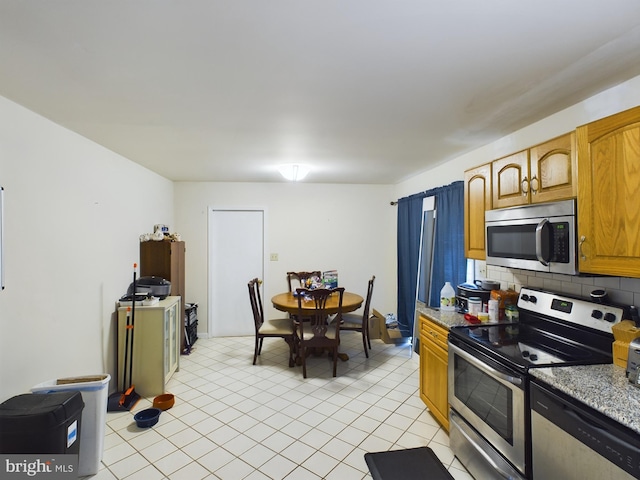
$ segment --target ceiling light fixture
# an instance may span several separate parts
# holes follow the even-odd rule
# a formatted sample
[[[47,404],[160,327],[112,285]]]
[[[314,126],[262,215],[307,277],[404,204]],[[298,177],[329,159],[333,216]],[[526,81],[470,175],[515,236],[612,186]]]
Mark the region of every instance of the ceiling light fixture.
[[[299,181],[303,180],[310,171],[310,169],[308,166],[296,164],[290,164],[277,167],[280,173],[286,180],[293,181]]]

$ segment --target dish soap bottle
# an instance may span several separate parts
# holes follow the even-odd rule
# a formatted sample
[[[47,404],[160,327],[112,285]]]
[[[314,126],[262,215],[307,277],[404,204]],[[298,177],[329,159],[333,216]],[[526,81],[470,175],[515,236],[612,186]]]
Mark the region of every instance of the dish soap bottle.
[[[455,312],[456,297],[455,292],[449,281],[447,281],[444,286],[441,290],[440,295],[440,310],[443,312]]]

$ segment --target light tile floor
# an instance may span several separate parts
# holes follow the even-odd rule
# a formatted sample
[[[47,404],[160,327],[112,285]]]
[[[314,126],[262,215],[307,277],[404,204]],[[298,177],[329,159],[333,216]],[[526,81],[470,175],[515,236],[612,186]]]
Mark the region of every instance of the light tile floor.
[[[265,339],[262,353],[256,365],[252,365],[254,337],[233,337],[198,339],[190,356],[181,356],[179,371],[174,374],[166,390],[176,395],[175,406],[161,414],[159,424],[147,429],[139,429],[132,418],[136,412],[151,406],[153,399],[142,399],[132,412],[107,413],[104,453],[100,470],[92,479],[162,480],[237,479],[255,480],[280,479],[296,480],[317,479],[354,480],[371,479],[364,457],[365,453],[423,446],[430,446],[456,480],[473,479],[450,451],[448,437],[428,412],[419,396],[419,356],[410,354],[410,345],[388,345],[379,340],[373,340],[369,359],[364,356],[359,332],[343,332],[340,350],[351,357],[346,363],[339,361],[337,377],[333,377],[329,357],[310,357],[307,362],[308,378],[303,380],[301,367],[289,368],[287,364],[287,346],[281,339]]]

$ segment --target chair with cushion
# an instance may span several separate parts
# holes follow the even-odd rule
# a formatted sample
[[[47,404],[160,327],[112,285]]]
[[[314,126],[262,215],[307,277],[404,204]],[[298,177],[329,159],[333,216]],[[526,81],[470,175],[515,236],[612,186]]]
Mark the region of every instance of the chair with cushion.
[[[340,287],[332,289],[318,288],[313,290],[301,289],[296,290],[298,301],[298,318],[305,318],[309,321],[296,321],[298,347],[303,369],[303,377],[307,378],[306,365],[306,358],[310,349],[328,349],[332,355],[333,361],[333,376],[335,377],[337,373],[338,348],[340,341],[339,335],[341,326],[343,294],[345,289]],[[328,322],[329,314],[336,315]],[[303,312],[303,303],[306,303],[306,310]],[[311,301],[312,310],[308,307]]]
[[[256,365],[257,356],[260,355],[264,338],[283,338],[289,346],[289,367],[293,367],[295,363],[295,334],[292,318],[284,318],[269,320],[264,320],[264,314],[260,291],[260,285],[262,282],[256,278],[248,282],[249,295],[254,318],[255,330],[255,345],[253,361],[253,365]]]
[[[307,288],[306,281],[309,279],[315,277],[321,278],[322,274],[321,271],[314,271],[306,272],[287,272],[288,291],[291,292],[295,291],[294,285],[299,284],[299,288]]]
[[[369,331],[369,318],[370,306],[372,295],[375,278],[373,275],[372,277],[368,282],[368,288],[364,308],[362,314],[352,313],[347,313],[342,315],[343,322],[340,330],[361,332],[362,336],[364,351],[367,358],[369,358],[368,349],[371,349],[371,345]]]

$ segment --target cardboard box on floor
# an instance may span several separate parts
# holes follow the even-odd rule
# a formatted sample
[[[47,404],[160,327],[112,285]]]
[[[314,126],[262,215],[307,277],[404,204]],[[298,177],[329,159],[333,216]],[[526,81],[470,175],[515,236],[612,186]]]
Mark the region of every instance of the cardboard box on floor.
[[[369,319],[369,328],[370,338],[375,339],[382,339],[384,343],[388,344],[397,343],[401,343],[407,340],[402,335],[399,329],[387,329],[385,316],[373,308],[373,313]]]

